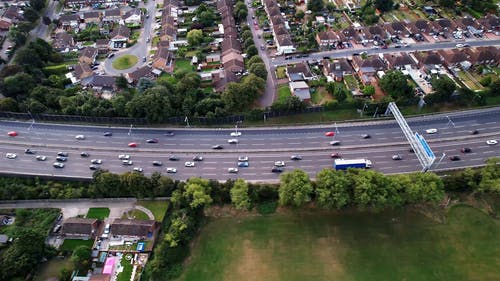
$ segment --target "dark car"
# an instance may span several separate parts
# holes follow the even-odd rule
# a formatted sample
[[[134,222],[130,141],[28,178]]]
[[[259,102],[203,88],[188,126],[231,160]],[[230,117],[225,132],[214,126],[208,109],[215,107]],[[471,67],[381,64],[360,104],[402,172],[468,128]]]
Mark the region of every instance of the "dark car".
[[[279,173],[283,172],[283,169],[279,167],[274,166],[271,171],[274,173]]]
[[[164,135],[167,136],[174,136],[174,132],[170,131],[166,131],[168,132]]]
[[[479,134],[479,131],[476,129],[470,132],[472,133],[470,134],[474,135]]]
[[[81,152],[80,155],[82,157],[89,157],[90,156],[89,153],[85,152]]]
[[[414,148],[410,148],[408,151],[408,152],[413,153],[415,153],[413,149]]]
[[[26,149],[25,150],[25,154],[34,154],[37,152],[33,150],[32,150],[28,148]]]
[[[68,153],[66,152],[59,152],[58,151],[57,156],[68,157]]]
[[[195,156],[193,157],[193,161],[203,161],[203,157],[200,155]]]
[[[470,153],[472,151],[471,148],[467,147],[465,147],[461,149],[461,152],[464,153]]]
[[[61,162],[66,162],[67,161],[67,157],[59,156],[57,156],[56,159],[56,161]]]
[[[360,137],[363,139],[368,139],[372,137],[368,134],[364,134]]]
[[[341,154],[337,153],[331,153],[330,157],[333,158],[341,158],[342,157]]]
[[[290,159],[293,160],[302,160],[302,156],[298,155],[292,155]]]
[[[152,138],[154,139],[147,139],[146,142],[149,143],[158,143],[158,139]]]
[[[152,162],[153,166],[161,166],[164,164],[160,161],[154,161]]]
[[[107,137],[108,137],[112,136],[112,132],[105,132],[103,135]]]
[[[402,156],[398,154],[392,156],[392,160],[402,160]]]
[[[452,161],[459,161],[460,159],[460,157],[456,155],[452,156],[451,155],[449,159]]]
[[[95,165],[90,165],[89,168],[91,170],[98,170],[99,168],[99,166]]]
[[[180,158],[178,156],[172,155],[169,157],[170,162],[171,161],[178,161]]]
[[[223,149],[223,146],[221,145],[216,145],[212,146],[212,149],[214,149],[218,150]]]

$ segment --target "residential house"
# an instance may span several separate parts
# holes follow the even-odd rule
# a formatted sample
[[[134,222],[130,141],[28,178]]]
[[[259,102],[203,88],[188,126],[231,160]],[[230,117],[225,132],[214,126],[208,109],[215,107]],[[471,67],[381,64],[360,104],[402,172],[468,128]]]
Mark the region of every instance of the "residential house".
[[[497,15],[489,14],[486,17],[478,19],[477,21],[484,27],[483,30],[488,33],[492,33],[498,36],[500,35],[500,19]]]
[[[406,26],[406,23],[401,21],[396,21],[398,22],[386,23],[384,26],[384,28],[387,32],[391,38],[395,38],[396,36],[403,37],[409,37],[410,33]]]
[[[361,44],[363,39],[360,35],[358,31],[351,26],[343,30],[342,31],[342,32],[346,38],[346,40],[352,40],[357,43],[360,44]]]
[[[78,63],[78,64],[74,66],[73,76],[77,79],[77,82],[81,81],[81,80],[91,76],[94,75],[94,74],[89,65],[90,64],[82,63]]]
[[[464,63],[468,65],[470,64],[470,57],[467,53],[457,49],[442,49],[437,51],[439,55],[443,58],[444,65],[448,67],[448,68],[452,68],[460,66]]]
[[[91,12],[87,12],[83,13],[82,18],[85,23],[90,24],[99,24],[101,21],[100,13],[97,11],[89,11]]]
[[[489,46],[487,47],[467,48],[466,51],[467,53],[470,57],[471,63],[474,65],[479,64],[483,64],[495,66],[498,66],[500,61],[500,52],[498,48],[493,46]]]
[[[107,23],[119,23],[121,19],[121,10],[119,9],[105,9],[103,15],[102,22]]]
[[[376,41],[383,40],[384,40],[388,38],[387,32],[386,31],[382,26],[378,25],[373,25],[367,28],[372,40],[378,40]]]
[[[340,42],[341,42],[340,38],[337,33],[331,30],[326,30],[328,31],[318,32],[316,35],[316,41],[318,44],[320,48],[325,48],[333,46],[335,46]]]
[[[342,81],[344,76],[348,75],[353,73],[353,69],[351,65],[349,63],[346,58],[340,58],[332,61],[325,59],[323,61],[323,74],[327,77],[331,77],[333,80],[338,81]]]
[[[106,54],[109,52],[110,48],[110,40],[108,39],[97,39],[96,42],[96,48],[98,49],[98,53],[101,54]]]
[[[143,237],[153,237],[154,233],[158,228],[158,223],[154,220],[147,220],[125,219],[114,219],[111,225],[110,230],[112,235],[124,236]]]
[[[7,18],[1,17],[0,20],[0,31],[9,31],[10,27],[13,25],[12,20]]]
[[[241,72],[244,70],[245,66],[243,56],[235,52],[232,52],[225,55],[222,58],[222,62],[224,69],[233,73],[236,73]]]
[[[115,49],[120,48],[126,48],[131,32],[129,28],[127,26],[123,25],[119,25],[118,27],[114,28],[110,35],[110,47]]]
[[[285,35],[281,35],[274,39],[276,39],[277,54],[287,54],[294,53],[296,50],[291,39],[289,34]]]
[[[388,70],[389,69],[398,69],[402,70],[406,68],[407,67],[416,67],[417,65],[416,61],[415,61],[406,53],[385,53],[384,55],[383,53],[383,58],[387,65]]]
[[[412,35],[419,34],[423,35],[425,34],[429,34],[432,28],[430,26],[428,21],[423,19],[420,19],[414,22],[410,22],[407,26],[410,31]]]
[[[160,69],[165,72],[169,73],[173,73],[175,64],[174,61],[175,56],[174,55],[168,48],[163,47],[158,49],[153,58],[152,68]]]
[[[317,75],[314,75],[311,71],[308,64],[304,62],[303,62],[290,66],[286,67],[285,71],[290,81],[294,82],[295,81],[305,81],[316,80],[318,79]]]
[[[74,47],[75,46],[75,42],[73,36],[64,31],[55,34],[53,39],[52,46],[56,51],[68,51]]]
[[[69,218],[65,220],[62,224],[61,233],[65,236],[88,238],[94,237],[97,233],[98,229],[100,225],[100,221],[96,219],[84,218],[72,217],[74,218]]]
[[[15,5],[12,5],[8,7],[2,16],[2,18],[9,19],[12,24],[16,24],[24,19],[23,12],[20,7]]]
[[[77,29],[81,20],[80,16],[77,14],[66,14],[60,16],[59,21],[62,28],[66,30],[70,30]]]
[[[430,69],[434,69],[436,66],[443,65],[443,61],[440,55],[436,52],[429,51],[431,52],[425,52],[415,53],[414,56],[418,62],[418,67],[421,68]]]
[[[239,42],[237,37],[226,37],[222,43],[222,57],[223,57],[227,54],[233,52],[240,54],[241,54],[242,51],[240,42]]]
[[[311,100],[310,91],[309,87],[306,82],[302,81],[299,81],[295,82],[289,82],[289,86],[291,94],[298,97],[301,101],[308,102]]]
[[[80,63],[89,64],[94,64],[97,56],[98,55],[98,51],[96,48],[92,47],[85,47],[81,52],[79,57],[79,61]]]
[[[352,61],[353,69],[357,72],[359,77],[361,81],[364,85],[370,84],[375,80],[373,79],[378,71],[382,71],[386,69],[385,63],[377,56],[372,56],[364,59],[360,56],[354,56]]]
[[[157,76],[153,73],[153,68],[149,66],[142,66],[144,67],[137,68],[135,71],[125,74],[125,76],[130,84],[137,84],[140,78],[146,78],[152,80],[156,79]]]
[[[211,63],[220,62],[221,60],[221,54],[219,53],[211,53],[213,54],[208,54],[205,59],[207,63]]]
[[[131,10],[130,10],[123,15],[122,18],[124,23],[128,25],[140,25],[142,22],[142,13],[140,9],[136,8]]]

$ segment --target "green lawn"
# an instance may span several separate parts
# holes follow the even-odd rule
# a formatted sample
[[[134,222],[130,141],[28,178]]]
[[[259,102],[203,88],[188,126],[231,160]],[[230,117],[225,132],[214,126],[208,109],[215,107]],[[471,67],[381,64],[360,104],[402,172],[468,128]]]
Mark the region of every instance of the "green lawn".
[[[108,217],[110,212],[109,208],[89,208],[88,212],[87,213],[86,218],[93,218],[102,220]]]
[[[177,70],[181,69],[187,71],[193,71],[193,67],[190,63],[190,60],[184,59],[176,59],[175,64],[175,69]]]
[[[145,207],[151,211],[155,217],[156,222],[157,221],[162,222],[167,210],[170,203],[169,201],[163,200],[140,200],[142,201],[138,201],[138,205],[140,205]]]
[[[354,89],[359,89],[359,85],[357,80],[356,79],[353,75],[345,75],[344,78],[345,83],[349,91],[356,90]]]
[[[123,214],[122,217],[123,218],[134,218],[140,220],[149,220],[149,218],[147,214],[139,210],[135,209],[133,210],[132,210]]]
[[[82,246],[87,246],[90,248],[91,248],[93,244],[93,240],[89,239],[90,240],[74,239],[65,239],[63,243],[60,247],[60,250],[71,251],[72,251],[78,247],[84,245]]]
[[[277,89],[278,97],[278,101],[280,102],[284,102],[288,96],[289,97],[291,94],[290,89],[288,85],[289,84],[286,84],[278,86],[278,91]]]
[[[325,102],[333,99],[333,97],[323,88],[325,87],[319,87],[321,88],[316,88],[316,91],[312,92],[311,95],[311,100],[313,104],[319,105],[325,103]]]
[[[120,70],[128,69],[134,66],[138,61],[138,57],[133,55],[127,55],[129,54],[118,57],[116,60],[114,60],[112,64],[113,68]]]
[[[48,280],[51,278],[58,278],[60,272],[63,268],[72,269],[72,264],[70,258],[66,258],[62,259],[57,257],[45,262],[41,263],[40,267],[34,278],[35,281],[43,281]]]
[[[119,281],[130,281],[130,279],[132,272],[133,267],[129,260],[126,260],[124,255],[121,260],[121,266],[123,266],[123,271],[117,276],[116,280]]]
[[[276,71],[276,75],[278,79],[281,79],[286,78],[286,67],[284,66],[279,66],[281,67],[277,67]]]
[[[216,219],[205,226],[191,252],[192,254],[179,280],[291,280],[295,281],[322,280],[454,280],[497,280],[500,275],[500,243],[498,239],[500,232],[500,223],[478,210],[465,206],[458,206],[451,209],[446,224],[440,224],[410,210],[396,210],[377,213],[368,213],[349,211],[340,213],[310,212],[305,211],[256,217]]]

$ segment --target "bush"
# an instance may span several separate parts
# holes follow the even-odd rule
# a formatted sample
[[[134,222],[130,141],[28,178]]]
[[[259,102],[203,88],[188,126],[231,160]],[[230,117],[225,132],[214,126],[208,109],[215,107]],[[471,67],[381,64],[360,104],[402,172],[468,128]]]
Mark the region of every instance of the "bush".
[[[66,65],[64,64],[59,64],[61,65],[48,66],[43,68],[43,72],[48,76],[53,75],[61,75],[65,74],[70,71],[68,70]]]
[[[257,205],[257,210],[260,214],[265,215],[275,213],[276,209],[277,209],[278,203],[277,201],[266,201]]]

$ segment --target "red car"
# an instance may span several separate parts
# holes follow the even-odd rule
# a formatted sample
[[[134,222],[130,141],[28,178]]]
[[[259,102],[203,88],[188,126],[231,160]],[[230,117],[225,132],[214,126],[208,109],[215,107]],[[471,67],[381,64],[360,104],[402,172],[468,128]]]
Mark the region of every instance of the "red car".
[[[15,131],[10,131],[9,133],[8,131],[8,136],[14,137],[18,135],[19,134]]]
[[[341,154],[337,153],[332,153],[331,156],[331,158],[341,158]]]
[[[333,137],[334,136],[334,132],[327,132],[326,131],[325,136],[329,137]]]
[[[129,142],[128,147],[137,147],[137,143],[133,142],[131,143],[130,144]]]

